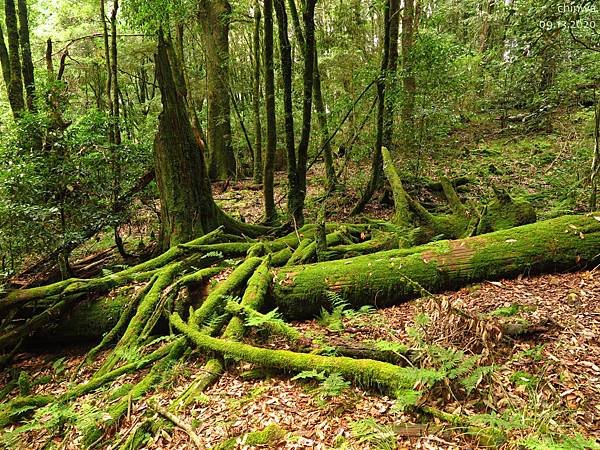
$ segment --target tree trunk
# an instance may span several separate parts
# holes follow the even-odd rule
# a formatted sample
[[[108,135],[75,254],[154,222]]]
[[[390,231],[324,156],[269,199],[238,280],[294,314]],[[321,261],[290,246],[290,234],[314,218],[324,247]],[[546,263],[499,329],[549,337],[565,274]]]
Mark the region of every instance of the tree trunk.
[[[10,83],[10,65],[8,51],[5,42],[2,28],[0,25],[0,64],[5,85],[8,90]]]
[[[8,48],[10,75],[10,81],[7,87],[9,101],[13,115],[17,119],[20,117],[25,107],[23,92],[23,86],[22,71],[20,57],[20,41],[17,22],[17,17],[15,7],[14,0],[5,0],[5,22],[7,30]]]
[[[202,30],[202,39],[206,53],[208,116],[208,147],[210,154],[210,167],[209,172],[212,179],[225,179],[236,175],[236,163],[231,143],[232,135],[230,117],[229,80],[229,34],[231,7],[227,0],[219,0],[215,1],[201,0],[198,16]]]
[[[302,127],[301,136],[297,152],[297,183],[298,191],[294,193],[290,192],[289,201],[293,206],[291,212],[297,224],[301,226],[304,222],[304,215],[303,213],[307,187],[307,180],[306,180],[308,157],[308,150],[311,130],[312,114],[312,104],[314,79],[315,45],[315,28],[314,19],[316,0],[306,0],[304,6],[303,18],[306,37],[303,83],[303,104]]]
[[[174,245],[188,241],[216,228],[218,224],[218,210],[213,200],[203,154],[198,145],[193,133],[184,100],[178,95],[168,54],[167,43],[160,32],[157,55],[155,55],[157,78],[161,92],[163,110],[159,118],[159,126],[154,143],[154,154],[156,175],[161,201],[161,230],[160,249],[165,250]]]
[[[370,304],[383,307],[432,293],[459,288],[468,284],[485,280],[495,280],[518,275],[570,270],[596,264],[600,254],[600,219],[590,216],[566,216],[559,218],[488,234],[454,241],[440,241],[419,247],[381,252],[340,261],[332,261],[303,266],[285,267],[277,271],[274,282],[272,303],[288,318],[300,319],[315,316],[327,302],[327,291],[335,291],[354,307]]]
[[[106,91],[106,101],[109,117],[112,117],[113,113],[112,96],[111,97],[112,75],[110,53],[109,37],[105,4],[105,0],[100,0],[100,17],[103,27],[103,33],[104,55],[107,75],[105,91]],[[108,142],[110,146],[114,143],[114,130],[111,124],[108,128]]]
[[[261,92],[260,87],[261,62],[260,51],[260,29],[261,17],[260,2],[256,0],[254,4],[254,19],[253,42],[254,66],[253,79],[254,83],[253,88],[253,107],[255,135],[254,154],[253,175],[253,179],[256,184],[260,183],[262,178],[262,132],[260,114],[260,96]]]
[[[400,0],[390,0],[390,7],[389,44],[387,71],[385,77],[385,89],[394,89],[396,85],[398,62],[398,48],[399,30]],[[394,109],[395,99],[395,95],[387,95],[385,99],[385,112],[383,138],[382,144],[394,153],[393,135],[394,127],[394,118],[395,114]],[[410,7],[412,0],[404,0],[405,6],[405,15],[406,9]]]
[[[265,210],[265,222],[272,223],[276,220],[276,213],[274,197],[274,169],[277,143],[276,128],[275,103],[274,69],[273,48],[273,0],[264,0],[264,36],[265,58],[265,85],[267,132],[267,137],[263,178],[263,195]]]
[[[281,72],[283,84],[284,104],[285,141],[286,145],[287,163],[288,185],[289,190],[288,197],[288,211],[293,218],[297,209],[298,191],[299,193],[298,178],[298,171],[295,147],[295,141],[292,92],[292,67],[291,46],[288,34],[288,20],[284,0],[274,0],[275,11],[278,23],[278,31],[281,66]]]
[[[415,146],[414,114],[416,87],[416,81],[412,69],[411,54],[414,43],[415,25],[416,20],[415,7],[415,0],[404,0],[404,9],[402,15],[402,55],[403,77],[402,81],[404,93],[404,99],[401,112],[402,120],[403,143],[404,147],[403,151],[411,154]]]
[[[391,22],[400,20],[398,14],[391,15],[392,7],[396,4],[396,0],[387,0],[384,7],[384,24],[382,56],[380,74],[377,83],[377,98],[378,98],[376,142],[372,157],[370,178],[366,190],[352,212],[353,215],[361,213],[376,191],[382,186],[383,180],[383,163],[381,150],[384,138],[385,111],[386,79],[388,73],[391,31],[392,26]]]
[[[327,121],[327,115],[323,98],[321,84],[321,79],[318,61],[318,51],[315,43],[314,62],[314,84],[313,88],[315,108],[320,129],[321,137],[321,147],[323,151],[327,180],[328,188],[335,186],[337,182],[337,178],[333,162],[333,156],[329,136],[329,131]],[[306,57],[305,50],[306,44],[296,5],[295,0],[289,0],[290,11],[294,28],[294,32],[297,38],[299,48],[302,53],[304,58]]]
[[[31,51],[29,33],[29,24],[27,6],[25,0],[18,0],[19,33],[22,58],[22,63],[23,79],[25,87],[27,108],[30,111],[35,111],[35,106],[34,100],[35,94],[35,88],[34,69]]]

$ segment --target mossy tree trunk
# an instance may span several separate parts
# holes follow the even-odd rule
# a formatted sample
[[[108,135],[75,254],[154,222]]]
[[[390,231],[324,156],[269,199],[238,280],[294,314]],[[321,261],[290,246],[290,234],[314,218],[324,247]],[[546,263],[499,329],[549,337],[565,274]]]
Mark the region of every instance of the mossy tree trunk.
[[[300,319],[316,315],[327,302],[327,291],[335,291],[356,308],[368,303],[383,307],[423,295],[461,287],[469,283],[510,277],[525,273],[529,274],[574,269],[597,264],[600,257],[600,221],[593,216],[565,216],[560,218],[455,241],[441,241],[413,248],[387,251],[339,261],[332,261],[302,266],[284,267],[275,273],[272,303],[289,318]]]
[[[265,66],[265,95],[267,138],[264,162],[263,181],[263,195],[265,211],[265,222],[272,223],[276,220],[276,213],[274,195],[274,170],[277,140],[276,129],[275,100],[274,63],[273,52],[274,48],[273,37],[273,0],[264,0],[264,44]]]
[[[29,29],[29,23],[27,5],[25,0],[18,0],[19,33],[22,59],[22,63],[23,79],[25,87],[27,108],[30,112],[35,110],[35,105],[34,101],[35,97],[35,88],[34,69],[30,44]]]
[[[218,210],[213,200],[203,153],[200,149],[193,133],[184,101],[177,93],[171,64],[168,54],[168,44],[160,31],[157,53],[155,57],[156,63],[157,80],[161,91],[163,110],[159,118],[159,124],[154,143],[154,153],[156,176],[161,202],[161,226],[160,249],[165,250],[174,245],[188,241],[216,228],[218,224]]]
[[[212,179],[225,179],[236,175],[236,164],[232,146],[230,114],[229,81],[229,32],[231,16],[231,6],[227,0],[200,0],[198,16],[202,31],[202,40],[206,54],[208,117],[207,133],[210,161],[209,172]]]
[[[261,91],[260,87],[261,75],[261,47],[260,43],[261,15],[260,2],[256,0],[253,7],[254,11],[253,46],[254,63],[253,82],[253,101],[254,123],[255,134],[254,151],[253,179],[256,184],[260,183],[262,179],[262,131],[261,118],[260,97]]]
[[[22,68],[20,58],[20,39],[18,30],[17,17],[14,0],[5,0],[5,22],[7,30],[8,50],[10,73],[10,81],[7,87],[9,103],[14,117],[18,119],[21,115],[25,107],[23,92],[23,87]]]

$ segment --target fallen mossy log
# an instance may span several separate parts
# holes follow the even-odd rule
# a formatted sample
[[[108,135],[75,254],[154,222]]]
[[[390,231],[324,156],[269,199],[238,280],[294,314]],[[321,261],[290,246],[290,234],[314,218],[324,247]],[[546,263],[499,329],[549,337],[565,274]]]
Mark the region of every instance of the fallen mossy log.
[[[518,275],[580,269],[600,259],[600,222],[597,214],[585,216],[567,216],[479,236],[453,241],[439,241],[421,246],[387,251],[342,260],[273,269],[274,278],[273,289],[264,307],[270,309],[278,307],[287,319],[304,319],[316,316],[322,307],[329,306],[327,291],[336,291],[354,307],[370,304],[383,307],[421,296],[424,291],[437,292],[458,288],[474,282],[512,277]],[[82,303],[43,336],[46,342],[73,339],[91,339],[100,337],[113,327],[130,299],[120,296],[113,299],[105,298]]]
[[[440,241],[418,247],[381,252],[349,259],[279,269],[275,274],[271,307],[277,307],[289,319],[304,319],[317,315],[322,307],[327,305],[327,291],[335,291],[354,307],[370,304],[383,307],[421,296],[424,290],[433,293],[461,287],[474,282],[512,277],[517,275],[578,269],[600,260],[600,221],[597,214],[586,216],[567,216],[488,234],[454,241]]]

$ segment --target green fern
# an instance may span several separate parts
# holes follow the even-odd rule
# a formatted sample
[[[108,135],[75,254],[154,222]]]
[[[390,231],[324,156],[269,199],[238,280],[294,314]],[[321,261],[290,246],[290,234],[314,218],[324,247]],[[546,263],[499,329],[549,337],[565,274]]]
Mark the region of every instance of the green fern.
[[[282,319],[280,313],[278,312],[278,308],[268,312],[268,313],[261,315],[249,316],[245,322],[246,326],[251,327],[263,327],[266,325],[285,325],[285,323]]]
[[[290,380],[295,380],[314,379],[320,381],[321,381],[325,380],[326,376],[324,371],[319,372],[314,369],[310,371],[303,371],[299,373]]]
[[[400,391],[396,392],[396,400],[392,408],[391,412],[395,413],[399,412],[403,412],[408,409],[417,405],[422,396],[422,392],[411,389],[405,389]]]
[[[323,380],[318,390],[321,398],[336,397],[342,394],[345,390],[349,388],[351,384],[350,382],[345,380],[339,373],[332,373]]]
[[[370,448],[380,450],[393,450],[397,448],[397,437],[392,427],[380,424],[371,418],[369,418],[350,423],[350,427],[353,435],[359,444],[368,445]]]
[[[560,442],[558,442],[553,439],[546,437],[531,436],[520,441],[519,444],[529,450],[596,450],[600,449],[600,445],[595,441],[591,439],[588,439],[577,433],[574,437],[562,437]]]

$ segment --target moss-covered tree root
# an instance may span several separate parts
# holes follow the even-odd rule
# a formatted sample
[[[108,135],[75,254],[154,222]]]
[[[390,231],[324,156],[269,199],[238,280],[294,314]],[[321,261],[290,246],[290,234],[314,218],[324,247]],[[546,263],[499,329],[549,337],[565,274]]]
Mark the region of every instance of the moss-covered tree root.
[[[211,358],[206,362],[200,375],[197,376],[187,388],[173,403],[171,408],[176,409],[187,406],[193,402],[199,395],[211,385],[218,380],[224,369],[224,364],[221,358]],[[248,281],[247,287],[240,303],[243,307],[255,310],[261,307],[263,303],[271,284],[272,278],[270,271],[270,257],[266,256],[258,267]],[[238,317],[232,317],[229,322],[223,333],[223,338],[231,340],[240,340],[243,336],[245,329],[243,321]]]
[[[332,357],[299,353],[283,350],[274,350],[256,347],[247,344],[221,339],[214,338],[203,334],[189,326],[175,313],[170,319],[174,327],[183,333],[197,346],[205,350],[217,352],[230,357],[252,363],[264,367],[277,368],[294,372],[314,370],[330,373],[338,373],[344,377],[366,387],[375,387],[393,396],[402,395],[403,390],[412,388],[417,381],[431,382],[439,375],[434,372],[421,369],[399,367],[395,365],[383,362],[365,359],[356,359],[344,357]]]

